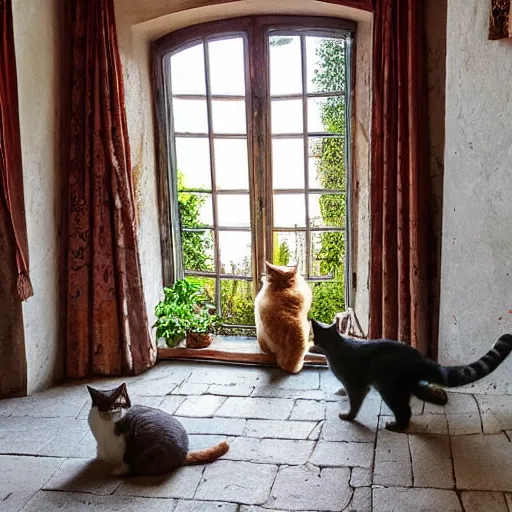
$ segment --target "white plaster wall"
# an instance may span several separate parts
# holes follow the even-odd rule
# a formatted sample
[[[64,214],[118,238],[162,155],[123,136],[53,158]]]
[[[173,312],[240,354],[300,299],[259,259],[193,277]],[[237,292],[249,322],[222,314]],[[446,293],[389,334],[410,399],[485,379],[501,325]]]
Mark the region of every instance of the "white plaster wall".
[[[364,11],[311,0],[278,1],[272,0],[244,0],[217,5],[190,9],[199,3],[188,0],[160,0],[149,2],[142,0],[115,0],[116,22],[125,80],[126,106],[139,221],[139,242],[143,281],[150,324],[154,321],[154,307],[162,295],[162,281],[155,156],[154,147],[153,102],[150,78],[150,42],[170,32],[191,25],[220,19],[259,14],[296,14],[339,17],[358,21],[358,44],[356,56],[356,104],[356,123],[354,129],[356,148],[354,153],[357,191],[355,215],[358,227],[355,232],[354,253],[357,259],[353,270],[357,272],[357,290],[354,297],[356,312],[366,333],[368,324],[368,290],[369,234],[368,211],[369,154],[370,101],[371,39],[372,16]]]
[[[447,38],[446,131],[443,215],[441,298],[439,350],[440,362],[448,364],[459,364],[472,361],[485,353],[496,338],[504,332],[512,332],[512,110],[512,44],[508,41],[487,41],[489,2],[478,0],[449,0],[448,5]],[[489,377],[472,387],[477,391],[512,393],[512,359],[509,359]]]
[[[57,0],[13,0],[14,33],[17,68],[25,202],[30,258],[31,278],[35,295],[23,304],[23,312],[27,358],[28,394],[50,386],[61,374],[61,363],[58,346],[57,274],[58,270],[58,223],[57,212],[59,155],[58,134],[58,38],[57,25],[58,21]]]

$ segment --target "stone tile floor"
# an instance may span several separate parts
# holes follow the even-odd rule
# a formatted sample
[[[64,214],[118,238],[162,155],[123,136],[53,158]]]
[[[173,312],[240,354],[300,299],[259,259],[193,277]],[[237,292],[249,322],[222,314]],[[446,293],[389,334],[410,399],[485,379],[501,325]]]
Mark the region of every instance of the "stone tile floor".
[[[108,465],[94,460],[95,444],[86,422],[90,403],[84,383],[63,385],[30,397],[0,401],[0,512],[86,511],[259,512],[294,510],[317,511],[397,512],[512,512],[512,396],[499,396],[452,393],[445,408],[414,401],[410,433],[396,434],[382,429],[389,412],[376,394],[369,395],[355,424],[339,420],[338,413],[347,406],[347,400],[336,393],[340,386],[327,369],[307,369],[292,377],[277,369],[190,362],[163,362],[143,376],[126,380],[133,402],[161,408],[178,417],[189,431],[192,448],[201,448],[226,438],[232,446],[227,456],[208,466],[184,467],[169,477],[126,479],[111,477]],[[97,387],[111,388],[124,380],[95,380]]]

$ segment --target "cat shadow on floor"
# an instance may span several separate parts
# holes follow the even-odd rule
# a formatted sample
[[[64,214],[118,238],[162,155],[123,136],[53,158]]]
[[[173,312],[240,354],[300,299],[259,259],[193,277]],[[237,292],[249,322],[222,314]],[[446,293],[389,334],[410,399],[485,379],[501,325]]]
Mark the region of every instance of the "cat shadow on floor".
[[[295,374],[286,371],[279,368],[273,368],[269,367],[268,372],[266,376],[264,384],[269,386],[276,387],[288,387],[286,386],[280,386],[280,385],[288,382],[293,383],[302,376],[303,376],[312,370],[311,368],[304,368],[299,372]],[[291,385],[290,387],[292,388],[295,386]],[[311,389],[310,386],[306,388]]]
[[[279,385],[289,379],[290,374],[283,371],[275,372],[277,371],[271,371],[268,380],[267,385],[275,387],[279,387]]]
[[[58,472],[45,487],[46,490],[72,491],[79,492],[96,492],[101,488],[110,487],[114,490],[119,479],[111,475],[112,471],[112,465],[100,460],[95,459],[87,460],[76,458],[78,459],[69,459],[65,461]]]
[[[68,466],[63,468],[62,474],[58,478],[50,483],[49,489],[54,490],[65,491],[102,493],[106,492],[109,494],[115,490],[123,481],[128,485],[138,487],[153,489],[175,485],[185,477],[191,474],[186,471],[202,471],[203,465],[196,466],[192,469],[186,468],[179,468],[172,472],[160,475],[148,476],[113,476],[112,471],[115,466],[106,462],[96,459],[86,461],[83,459],[70,459],[64,463]]]

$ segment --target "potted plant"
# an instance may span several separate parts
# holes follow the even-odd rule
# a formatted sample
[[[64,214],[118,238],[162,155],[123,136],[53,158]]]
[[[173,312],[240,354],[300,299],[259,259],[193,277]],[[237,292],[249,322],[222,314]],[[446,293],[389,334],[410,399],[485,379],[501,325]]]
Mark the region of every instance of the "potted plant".
[[[186,346],[189,348],[204,348],[210,345],[213,340],[213,333],[218,325],[217,316],[214,314],[212,309],[205,305],[200,305],[202,306],[195,307],[193,313],[189,316],[186,335]]]
[[[214,306],[207,302],[204,288],[198,283],[185,279],[180,279],[170,288],[164,288],[164,299],[158,303],[154,310],[157,320],[155,324],[157,339],[164,338],[168,347],[176,347],[185,337],[187,348],[203,348],[209,346],[213,339],[212,333],[217,329],[220,320],[214,313]]]

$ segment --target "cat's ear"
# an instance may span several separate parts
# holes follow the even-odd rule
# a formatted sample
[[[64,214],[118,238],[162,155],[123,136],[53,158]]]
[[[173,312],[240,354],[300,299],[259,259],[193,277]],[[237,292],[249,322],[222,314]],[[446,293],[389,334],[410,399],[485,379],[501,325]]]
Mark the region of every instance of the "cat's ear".
[[[92,386],[87,385],[87,388],[91,397],[93,406],[94,405],[96,405],[104,399],[104,396],[102,392],[91,387]]]
[[[111,397],[112,401],[116,401],[118,398],[123,397],[126,392],[126,383],[122,383],[116,388],[112,391],[112,393]]]
[[[126,383],[122,383],[119,387],[118,389],[121,389],[119,397],[124,400],[126,407],[131,407],[131,401],[128,394],[127,389]]]
[[[313,318],[310,319],[312,326],[313,332],[314,334],[319,332],[325,329],[325,325],[318,321]]]
[[[337,330],[336,323],[330,324],[325,324],[316,320],[313,318],[311,318],[312,327],[314,332],[316,331],[320,331],[325,330],[323,331],[329,330],[333,330],[337,332]]]
[[[118,386],[118,387],[111,391],[109,398],[109,405],[108,403],[110,409],[115,409],[120,407],[123,408],[127,408],[131,407],[131,402],[127,390],[126,382]]]
[[[286,277],[290,275],[290,273],[289,269],[285,267],[281,267],[277,265],[271,264],[270,262],[266,261],[265,262],[266,268],[268,274],[277,277]]]
[[[313,318],[310,319],[310,320],[313,333],[313,337],[315,345],[318,345],[325,329],[325,325],[320,322],[319,322]]]
[[[291,272],[295,275],[299,274],[298,273],[298,264],[296,264],[296,265],[292,267]]]
[[[271,273],[275,272],[279,272],[279,271],[278,267],[274,265],[267,261],[265,261],[265,265],[267,272]]]
[[[125,393],[127,388],[126,383],[123,382],[123,383],[118,386],[115,391],[116,393],[121,394]]]

